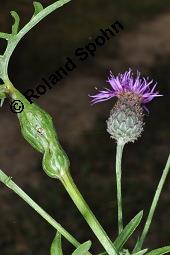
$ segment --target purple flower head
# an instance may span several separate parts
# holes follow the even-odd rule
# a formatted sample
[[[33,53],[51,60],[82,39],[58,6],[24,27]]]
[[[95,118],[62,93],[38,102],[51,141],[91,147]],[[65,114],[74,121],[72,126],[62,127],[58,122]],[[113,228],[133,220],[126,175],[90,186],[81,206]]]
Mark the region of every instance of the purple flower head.
[[[96,95],[90,96],[93,99],[91,100],[92,104],[95,104],[104,101],[106,101],[114,97],[118,97],[119,98],[124,95],[129,94],[133,95],[138,98],[139,101],[141,105],[143,105],[149,102],[156,97],[161,96],[155,89],[157,83],[153,83],[153,79],[150,82],[148,78],[141,77],[140,72],[137,71],[137,74],[135,78],[131,68],[130,70],[122,74],[118,74],[117,76],[114,76],[111,71],[107,81],[110,85],[111,87],[110,89],[106,88],[103,90],[99,91]]]

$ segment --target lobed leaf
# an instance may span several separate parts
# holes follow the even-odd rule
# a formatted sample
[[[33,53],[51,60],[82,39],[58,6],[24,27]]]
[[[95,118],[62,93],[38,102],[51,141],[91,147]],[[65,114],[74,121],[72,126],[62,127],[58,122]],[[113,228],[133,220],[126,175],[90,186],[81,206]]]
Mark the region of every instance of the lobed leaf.
[[[34,2],[33,3],[35,11],[34,10],[33,18],[35,16],[44,9],[42,4],[39,2],[36,1]]]
[[[115,246],[117,251],[120,251],[121,250],[123,246],[130,237],[137,227],[141,221],[143,215],[143,211],[140,211],[126,226],[120,234],[116,239],[114,242],[114,246]]]
[[[91,246],[91,241],[88,241],[84,243],[79,246],[72,254],[73,255],[85,255],[89,250]]]
[[[52,255],[63,255],[62,251],[61,240],[61,235],[58,231],[53,241],[51,246],[50,253]]]
[[[72,0],[58,0],[53,3],[45,8],[44,9],[40,2],[34,2],[34,6],[35,12],[34,10],[34,15],[38,13],[34,18],[30,18],[32,19],[19,31],[19,27],[20,21],[19,15],[15,11],[11,11],[11,14],[14,19],[14,23],[12,26],[12,33],[10,34],[0,32],[0,38],[5,39],[9,42],[8,43],[5,51],[3,55],[0,55],[0,78],[3,80],[8,80],[8,66],[11,56],[17,45],[24,36],[35,26],[43,19],[48,15],[54,11],[67,3],[71,1]]]

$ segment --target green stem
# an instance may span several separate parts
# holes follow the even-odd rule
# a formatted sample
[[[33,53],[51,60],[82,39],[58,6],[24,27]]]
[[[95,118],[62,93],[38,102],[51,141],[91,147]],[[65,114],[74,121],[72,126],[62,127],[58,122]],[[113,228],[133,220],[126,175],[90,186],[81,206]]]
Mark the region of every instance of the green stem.
[[[8,79],[8,67],[9,61],[14,50],[21,39],[35,26],[48,15],[52,13],[52,12],[66,4],[72,0],[59,0],[48,6],[41,11],[34,17],[15,35],[12,34],[0,33],[0,38],[3,38],[7,40],[8,42],[7,47],[3,55],[0,55],[0,78],[4,79],[2,80]]]
[[[74,237],[70,234],[57,222],[47,213],[37,204],[20,188],[12,181],[10,177],[8,177],[5,173],[0,170],[0,181],[6,185],[6,186],[12,190],[28,204],[41,216],[51,225],[65,237],[71,244],[77,248],[80,244]]]
[[[61,183],[62,182],[66,190],[81,213],[92,230],[98,239],[109,255],[116,255],[118,254],[112,242],[109,238],[104,230],[87,204],[79,191],[73,180],[71,176],[68,172],[66,172],[62,175],[61,179]]]
[[[120,234],[122,232],[123,228],[123,223],[122,206],[122,202],[121,179],[122,172],[121,169],[122,154],[123,152],[124,144],[118,142],[117,144],[116,159],[116,175],[117,191],[117,197],[118,213],[118,233]]]
[[[139,239],[138,243],[135,249],[136,252],[140,250],[141,250],[143,243],[149,230],[152,220],[155,210],[157,206],[158,201],[162,190],[167,176],[170,169],[170,154],[167,161],[167,162],[159,183],[153,200],[148,216],[142,233],[140,238]]]

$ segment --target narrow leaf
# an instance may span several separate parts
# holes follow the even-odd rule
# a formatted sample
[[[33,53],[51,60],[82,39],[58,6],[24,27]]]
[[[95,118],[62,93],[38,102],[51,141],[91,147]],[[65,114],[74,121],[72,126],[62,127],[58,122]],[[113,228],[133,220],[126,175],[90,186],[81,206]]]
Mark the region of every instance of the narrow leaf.
[[[39,12],[43,10],[43,7],[41,3],[39,2],[35,2],[37,1],[33,2],[34,8],[35,9],[33,17],[37,15]]]
[[[138,252],[132,254],[134,255],[144,255],[147,251],[149,249],[144,249]]]
[[[61,235],[58,231],[53,241],[51,246],[50,253],[52,255],[63,255],[62,251],[61,242]]]
[[[123,246],[135,230],[141,221],[143,215],[143,211],[142,211],[138,213],[126,226],[114,242],[114,246],[115,246],[117,251],[120,251],[121,250]]]
[[[12,27],[12,34],[15,35],[18,33],[19,28],[20,18],[18,14],[16,13],[18,12],[12,11],[10,12],[12,16],[14,19],[14,23]]]
[[[168,253],[170,253],[170,246],[164,246],[166,247],[159,248],[151,251],[145,254],[148,255],[160,255]]]
[[[73,255],[85,255],[87,253],[91,246],[91,241],[88,241],[84,243],[79,246],[72,254]]]
[[[137,248],[139,244],[140,238],[138,237],[137,241],[133,250],[132,253],[135,253],[137,250]]]

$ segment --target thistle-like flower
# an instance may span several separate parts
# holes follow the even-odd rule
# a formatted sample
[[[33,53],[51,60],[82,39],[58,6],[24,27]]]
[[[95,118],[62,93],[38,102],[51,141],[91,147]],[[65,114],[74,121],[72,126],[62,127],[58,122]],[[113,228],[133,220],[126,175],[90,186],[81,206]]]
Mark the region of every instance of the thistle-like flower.
[[[111,137],[112,138],[116,139],[118,143],[124,144],[128,142],[134,142],[142,133],[144,124],[143,119],[144,116],[143,109],[147,109],[145,104],[149,102],[156,97],[161,96],[156,90],[155,92],[156,82],[154,85],[152,79],[150,82],[148,77],[147,79],[141,77],[140,72],[138,72],[135,78],[131,68],[123,74],[118,74],[116,77],[110,72],[107,82],[111,85],[111,89],[106,88],[95,95],[91,96],[92,100],[91,99],[92,104],[98,103],[104,101],[106,101],[112,98],[117,97],[117,101],[110,113],[110,117],[107,121],[107,130]]]

